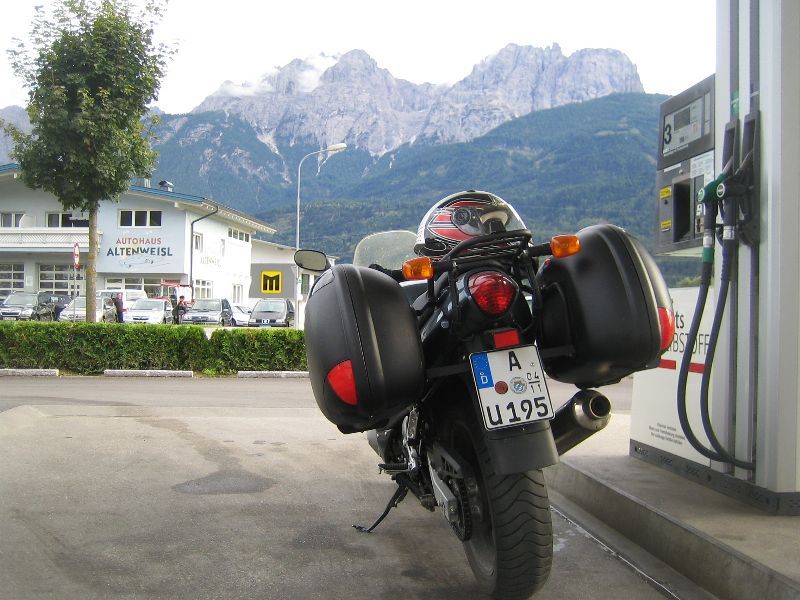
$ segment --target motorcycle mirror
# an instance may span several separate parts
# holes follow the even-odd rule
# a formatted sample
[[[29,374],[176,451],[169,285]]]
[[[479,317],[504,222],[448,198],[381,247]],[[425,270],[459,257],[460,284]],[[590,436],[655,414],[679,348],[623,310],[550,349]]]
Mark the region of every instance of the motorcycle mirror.
[[[320,272],[324,271],[330,267],[327,257],[322,251],[301,249],[296,251],[294,255],[294,263],[301,268],[311,271]]]
[[[580,239],[574,235],[559,235],[551,238],[551,242],[550,243],[552,256],[558,258],[566,257],[578,253],[580,250]]]

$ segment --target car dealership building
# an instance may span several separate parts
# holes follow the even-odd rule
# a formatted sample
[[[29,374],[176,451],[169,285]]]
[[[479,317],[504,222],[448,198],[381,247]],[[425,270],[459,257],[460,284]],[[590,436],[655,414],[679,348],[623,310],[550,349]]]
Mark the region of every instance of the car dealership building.
[[[97,260],[97,289],[142,289],[151,296],[168,295],[169,283],[191,285],[194,298],[225,297],[233,303],[251,304],[255,298],[273,295],[294,298],[293,248],[256,240],[254,236],[276,233],[267,223],[206,198],[175,192],[167,181],[153,189],[147,180],[139,180],[116,202],[101,202],[98,212],[99,248]],[[88,214],[64,210],[54,195],[40,190],[32,190],[22,183],[18,164],[0,165],[0,298],[13,291],[47,291],[85,295],[85,267],[89,241]],[[75,270],[73,254],[77,250],[80,266]]]

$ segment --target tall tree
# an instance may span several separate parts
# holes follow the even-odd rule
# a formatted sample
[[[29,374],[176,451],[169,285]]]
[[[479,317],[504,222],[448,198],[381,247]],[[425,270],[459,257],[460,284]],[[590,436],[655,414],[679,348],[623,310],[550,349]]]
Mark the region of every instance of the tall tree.
[[[97,211],[101,201],[116,201],[127,188],[133,176],[150,176],[157,155],[149,146],[157,116],[148,116],[148,103],[157,98],[160,80],[172,50],[153,41],[154,25],[163,12],[165,0],[145,0],[137,10],[130,0],[59,0],[49,15],[39,6],[32,24],[29,44],[22,43],[8,52],[15,73],[23,79],[28,91],[27,111],[32,128],[31,134],[27,134],[9,125],[3,126],[15,142],[11,155],[20,165],[22,182],[34,189],[42,189],[55,195],[65,210],[79,210],[89,213],[89,251],[86,270],[87,320],[95,321],[96,265],[98,250]]]

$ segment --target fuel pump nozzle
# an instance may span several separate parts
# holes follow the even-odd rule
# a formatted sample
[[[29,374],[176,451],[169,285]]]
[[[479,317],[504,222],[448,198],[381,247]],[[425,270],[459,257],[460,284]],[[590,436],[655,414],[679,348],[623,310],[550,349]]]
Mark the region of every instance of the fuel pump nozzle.
[[[720,443],[714,431],[710,420],[708,395],[710,382],[710,374],[732,271],[733,256],[736,252],[738,217],[738,198],[747,193],[748,187],[743,181],[741,167],[735,175],[730,175],[730,162],[720,175],[698,192],[698,200],[703,212],[703,243],[701,281],[695,313],[689,331],[686,351],[681,362],[678,379],[678,414],[680,423],[689,443],[702,455],[714,461],[729,463],[741,468],[752,470],[756,467],[753,463],[737,459]],[[700,398],[701,417],[704,430],[713,449],[706,448],[694,434],[688,420],[686,405],[686,390],[691,352],[688,348],[693,348],[699,329],[700,322],[713,276],[715,242],[720,228],[721,232],[722,260],[719,294],[701,383]],[[716,224],[718,214],[722,215],[723,222],[721,228]]]

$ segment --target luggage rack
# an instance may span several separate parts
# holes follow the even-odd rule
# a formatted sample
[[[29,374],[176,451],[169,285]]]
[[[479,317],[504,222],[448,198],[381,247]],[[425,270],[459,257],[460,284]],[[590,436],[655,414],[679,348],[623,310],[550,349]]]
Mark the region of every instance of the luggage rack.
[[[437,274],[448,271],[456,265],[465,266],[472,263],[484,261],[488,258],[515,257],[521,255],[528,247],[532,236],[530,230],[517,230],[510,232],[502,232],[479,237],[466,240],[460,243],[435,263],[435,269]]]

